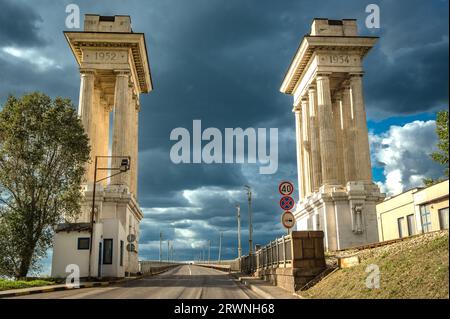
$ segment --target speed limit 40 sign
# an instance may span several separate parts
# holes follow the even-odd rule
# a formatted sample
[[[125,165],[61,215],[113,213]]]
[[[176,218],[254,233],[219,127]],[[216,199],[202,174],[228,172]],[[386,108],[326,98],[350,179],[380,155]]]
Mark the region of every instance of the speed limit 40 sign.
[[[294,187],[292,182],[288,181],[282,181],[279,185],[278,190],[279,188],[279,193],[284,196],[288,196],[292,194],[294,190]]]

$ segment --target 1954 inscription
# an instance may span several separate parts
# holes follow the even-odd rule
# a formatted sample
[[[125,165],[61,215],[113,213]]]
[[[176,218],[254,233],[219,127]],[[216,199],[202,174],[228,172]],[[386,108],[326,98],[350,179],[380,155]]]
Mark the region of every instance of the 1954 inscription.
[[[359,56],[350,54],[320,54],[319,57],[318,63],[322,65],[335,66],[349,66],[353,65],[355,66],[359,65],[360,61],[360,60]]]

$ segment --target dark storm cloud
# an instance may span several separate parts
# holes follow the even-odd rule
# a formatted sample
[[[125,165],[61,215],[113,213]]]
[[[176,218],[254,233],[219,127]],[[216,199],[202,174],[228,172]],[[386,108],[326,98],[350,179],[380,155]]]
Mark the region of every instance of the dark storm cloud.
[[[40,28],[39,27],[43,20],[41,17],[31,5],[27,5],[18,1],[10,0],[0,0],[0,46],[41,46],[45,44],[45,42],[39,33]]]

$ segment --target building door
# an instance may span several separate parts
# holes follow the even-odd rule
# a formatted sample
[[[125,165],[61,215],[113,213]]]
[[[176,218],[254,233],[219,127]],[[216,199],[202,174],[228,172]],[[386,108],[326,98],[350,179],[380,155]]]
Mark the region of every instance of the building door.
[[[403,217],[399,218],[398,219],[398,230],[399,238],[403,238],[405,234],[404,230],[405,222],[405,218]]]
[[[416,233],[416,229],[415,225],[414,214],[410,214],[412,215],[408,215],[407,218],[408,235],[411,236],[415,235]]]
[[[449,227],[449,208],[447,207],[448,208],[440,209],[438,212],[439,216],[440,228],[441,230],[448,229]]]
[[[100,241],[99,245],[98,262],[98,278],[101,278],[102,274],[101,272],[102,258],[102,244]]]

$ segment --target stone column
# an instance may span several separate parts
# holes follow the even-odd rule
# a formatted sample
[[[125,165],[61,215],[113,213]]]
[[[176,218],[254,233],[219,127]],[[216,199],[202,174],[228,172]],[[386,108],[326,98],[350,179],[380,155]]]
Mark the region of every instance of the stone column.
[[[362,74],[350,74],[350,82],[354,116],[355,128],[355,146],[356,174],[357,180],[368,182],[372,181],[370,153],[365,108],[364,103],[362,79]]]
[[[344,166],[345,178],[346,183],[350,181],[355,181],[356,179],[355,157],[354,146],[355,142],[354,129],[354,124],[352,112],[351,99],[351,95],[350,86],[347,84],[345,84],[342,91],[342,117],[343,129],[342,133],[343,145],[343,162]]]
[[[129,90],[129,80],[130,72],[127,70],[116,71],[116,78],[114,104],[114,114],[113,135],[112,156],[131,156],[129,136],[129,124],[131,121],[131,112]],[[130,190],[130,171],[112,177],[111,184],[116,185],[126,185]],[[120,167],[121,158],[112,159],[113,167]]]
[[[303,162],[303,150],[302,127],[302,119],[301,106],[296,105],[293,110],[295,114],[296,137],[297,161],[297,167],[299,195],[299,201],[305,197],[304,175],[305,173]]]
[[[345,173],[343,161],[343,155],[342,132],[342,120],[341,99],[341,95],[338,93],[336,93],[333,98],[332,107],[334,126],[335,133],[336,139],[336,153],[337,175],[338,183],[342,185],[346,185],[345,178]]]
[[[99,96],[99,101],[98,110],[99,114],[98,119],[99,123],[98,132],[98,141],[99,155],[104,156],[109,156],[109,136],[110,120],[109,116],[111,108],[103,98],[103,93],[100,89]],[[99,170],[97,173],[99,179],[107,177],[111,173],[106,170]],[[109,158],[104,158],[99,161],[99,165],[102,167],[107,167],[109,162]],[[106,187],[108,181],[104,179],[103,183]]]
[[[131,168],[131,191],[137,199],[137,194],[138,188],[137,190],[138,181],[137,177],[138,175],[138,125],[140,105],[139,104],[139,97],[137,94],[133,94],[132,105],[131,104],[132,110],[132,115],[131,136],[131,159],[132,163]]]
[[[302,152],[303,158],[303,178],[305,193],[306,196],[312,192],[311,165],[311,158],[310,135],[310,128],[309,105],[309,100],[305,97],[301,100],[302,122],[302,144],[303,148]]]
[[[336,159],[337,149],[336,137],[334,128],[331,97],[329,76],[324,74],[320,74],[316,76],[317,90],[318,114],[320,141],[320,147],[322,171],[322,183],[325,185],[334,185],[338,184],[337,167],[337,163]]]
[[[86,181],[92,182],[94,178],[94,163],[95,157],[92,156],[96,153],[95,149],[91,148],[96,145],[93,141],[95,134],[95,130],[94,123],[95,119],[94,110],[94,91],[95,75],[95,71],[90,69],[81,69],[80,72],[81,78],[79,100],[78,114],[81,119],[84,129],[90,140],[91,150],[91,161],[87,165],[85,176]]]
[[[311,152],[312,182],[312,191],[317,192],[322,183],[321,161],[319,136],[317,106],[317,98],[315,86],[311,86],[308,91],[309,99],[310,133]]]

